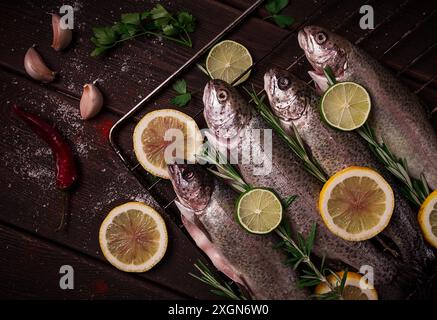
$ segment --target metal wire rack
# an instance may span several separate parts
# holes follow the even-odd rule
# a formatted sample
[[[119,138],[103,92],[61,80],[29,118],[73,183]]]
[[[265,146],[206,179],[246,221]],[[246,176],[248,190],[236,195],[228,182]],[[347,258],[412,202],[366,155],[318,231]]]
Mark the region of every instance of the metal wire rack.
[[[142,169],[138,162],[131,161],[118,143],[117,138],[122,128],[126,123],[134,121],[133,116],[145,107],[155,96],[161,92],[179,76],[194,64],[215,44],[228,34],[239,25],[261,5],[264,1],[260,0],[256,1],[221,32],[195,54],[184,64],[114,124],[110,131],[109,138],[110,144],[125,166],[154,197],[161,179],[156,179],[150,184],[145,177],[146,173]],[[291,38],[296,37],[298,29],[320,18],[326,8],[334,4],[339,5],[343,0],[339,0],[334,2],[324,1],[309,14],[304,19],[298,27],[292,29],[274,45],[270,51],[253,63],[252,67],[245,71],[241,76],[253,69],[262,61],[270,56],[282,45]],[[423,25],[431,20],[435,15],[437,11],[437,6],[428,14],[424,16],[411,28],[405,32],[398,38],[393,41],[384,52],[377,57],[378,60],[382,60],[397,47],[402,44],[415,34]],[[353,43],[358,45],[368,38],[382,27],[386,25],[404,11],[407,6],[411,1],[405,0],[393,11],[382,19],[376,24],[374,29],[369,29]],[[433,50],[437,45],[437,40],[434,43],[423,50],[399,69],[396,75],[401,76],[414,65]],[[375,1],[367,0],[362,3],[348,15],[344,17],[342,21],[330,29],[335,32],[346,26],[350,21],[359,15],[359,8],[365,4],[370,4]],[[437,72],[425,80],[419,88],[414,91],[418,94],[431,85],[437,78]],[[288,70],[292,69],[306,57],[303,53],[287,66],[281,66]],[[160,204],[165,210],[174,203],[175,197],[171,200]],[[202,109],[194,117],[196,120],[201,115]],[[431,112],[437,112],[436,108]]]

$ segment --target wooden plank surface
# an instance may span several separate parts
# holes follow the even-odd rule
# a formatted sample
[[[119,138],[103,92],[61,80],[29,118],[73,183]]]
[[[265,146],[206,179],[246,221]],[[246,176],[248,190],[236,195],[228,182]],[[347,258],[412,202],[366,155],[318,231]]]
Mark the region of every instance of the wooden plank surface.
[[[176,209],[172,205],[163,213],[170,231],[170,247],[166,257],[156,268],[140,276],[123,274],[103,262],[97,239],[98,229],[103,218],[112,207],[129,200],[142,200],[157,208],[168,204],[174,197],[170,182],[162,180],[155,184],[156,180],[138,167],[137,172],[149,187],[158,204],[124,167],[107,143],[106,136],[111,125],[212,38],[254,1],[250,0],[167,1],[163,4],[171,10],[186,8],[198,18],[198,27],[193,36],[194,48],[186,48],[170,42],[144,37],[124,44],[100,58],[90,58],[92,27],[111,24],[118,19],[121,13],[146,10],[156,2],[135,0],[106,2],[78,0],[74,2],[76,27],[73,44],[66,52],[58,53],[50,48],[51,38],[50,17],[45,13],[57,11],[62,1],[5,0],[0,3],[0,102],[1,109],[0,137],[0,231],[4,229],[5,244],[15,237],[21,242],[10,251],[1,246],[0,253],[9,258],[25,250],[25,245],[33,247],[44,257],[41,261],[53,266],[56,260],[46,253],[53,251],[66,258],[72,256],[81,271],[96,265],[109,279],[114,273],[116,279],[111,288],[120,287],[120,298],[130,296],[127,290],[130,285],[135,293],[151,287],[150,292],[156,289],[156,297],[178,297],[213,298],[207,287],[191,279],[188,275],[195,260],[202,256],[181,227]],[[395,72],[400,71],[418,55],[426,51],[425,55],[399,76],[413,92],[428,84],[418,95],[430,110],[436,108],[437,94],[436,60],[437,48],[433,46],[437,43],[435,3],[410,1],[316,0],[311,1],[291,1],[284,13],[292,15],[296,20],[295,29],[305,24],[318,24],[333,29],[353,41],[366,37],[359,45]],[[71,198],[71,215],[68,231],[64,233],[53,232],[58,218],[60,195],[54,191],[51,154],[47,147],[9,113],[13,101],[55,123],[72,144],[81,169],[81,182]],[[257,61],[289,33],[265,19],[267,12],[261,8],[229,37],[245,45]],[[292,71],[301,78],[309,80],[307,73],[309,66],[303,57],[295,33],[270,56],[259,64],[252,73],[251,82],[258,87],[262,87],[262,75],[269,66],[292,67]],[[43,86],[26,78],[23,67],[23,58],[27,49],[34,43],[50,67],[61,72],[54,83]],[[98,79],[105,98],[105,110],[94,120],[83,122],[78,118],[78,99],[81,94],[82,84]],[[181,110],[193,116],[203,128],[201,92],[207,78],[194,67],[184,75],[191,91],[195,92],[192,102]],[[8,284],[10,296],[38,297],[38,286],[32,286],[20,296],[18,286],[11,287],[8,272],[16,272],[16,279],[38,279],[27,276],[28,266],[15,270],[12,260],[0,270],[0,282]],[[369,32],[359,29],[357,11],[364,2],[375,7],[377,30]],[[134,161],[131,138],[134,121],[120,131],[119,143],[130,159]],[[136,119],[151,110],[167,107],[174,93],[168,89],[138,114]],[[407,39],[383,55],[401,37],[413,29]],[[84,289],[83,294],[76,292],[75,297],[89,298],[91,293]],[[91,281],[94,273],[85,271],[84,283]],[[55,286],[40,295],[50,297]],[[418,22],[426,18],[426,23],[416,26]],[[113,291],[108,297],[118,297]],[[434,121],[437,128],[437,112]]]
[[[2,275],[0,283],[0,299],[43,299],[133,299],[137,300],[146,299],[179,299],[184,298],[179,295],[158,285],[140,280],[136,277],[117,271],[101,261],[94,261],[77,253],[55,245],[12,228],[0,225],[0,231],[2,238],[0,245],[0,271]],[[64,265],[72,266],[74,272],[73,283],[74,287],[70,290],[60,288],[59,282],[61,277],[60,268]],[[13,272],[18,268],[20,272]]]
[[[144,188],[127,171],[113,153],[106,141],[107,132],[116,119],[114,115],[106,112],[93,120],[86,122],[80,121],[77,101],[55,92],[50,91],[23,78],[14,77],[0,70],[0,81],[2,90],[1,107],[0,147],[2,151],[0,168],[2,183],[0,207],[0,220],[22,228],[70,248],[94,257],[104,260],[99,248],[98,237],[99,226],[111,208],[128,201],[141,201],[159,210],[165,218],[169,234],[169,246],[167,254],[157,267],[143,274],[144,278],[172,288],[181,295],[200,298],[211,298],[212,296],[204,285],[192,279],[188,272],[194,272],[193,263],[201,257],[194,245],[187,238],[169,216],[161,210],[156,202]],[[13,103],[42,116],[59,128],[71,143],[79,164],[80,176],[78,186],[71,193],[69,225],[65,232],[55,232],[61,206],[61,193],[55,189],[52,155],[49,148],[28,129],[25,124],[11,114],[10,108]]]

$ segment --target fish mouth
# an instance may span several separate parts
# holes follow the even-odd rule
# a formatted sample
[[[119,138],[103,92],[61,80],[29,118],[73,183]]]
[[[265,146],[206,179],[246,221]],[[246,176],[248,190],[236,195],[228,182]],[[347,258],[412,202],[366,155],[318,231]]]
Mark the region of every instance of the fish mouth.
[[[307,32],[307,28],[309,27],[305,27],[299,31],[298,34],[298,41],[299,45],[303,50],[309,52],[307,53],[311,53],[315,50],[314,49],[310,40],[309,39],[309,33]]]

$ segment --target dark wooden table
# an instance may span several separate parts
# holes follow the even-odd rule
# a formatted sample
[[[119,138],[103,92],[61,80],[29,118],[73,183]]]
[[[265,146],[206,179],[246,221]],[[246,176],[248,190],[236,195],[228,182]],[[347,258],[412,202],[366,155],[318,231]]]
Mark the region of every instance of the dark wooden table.
[[[128,42],[101,58],[90,58],[92,26],[108,25],[117,20],[121,13],[142,11],[151,7],[156,1],[72,1],[75,11],[74,43],[64,52],[58,53],[50,48],[52,35],[49,12],[57,12],[65,1],[3,0],[0,5],[0,106],[0,298],[100,299],[105,298],[166,299],[181,298],[214,299],[207,287],[192,279],[187,273],[194,271],[193,264],[198,258],[206,261],[181,227],[176,211],[171,202],[174,196],[168,181],[157,181],[143,172],[148,189],[143,187],[124,167],[107,142],[107,136],[110,126],[251,4],[252,0],[163,1],[170,10],[187,9],[198,18],[198,28],[193,35],[194,47],[190,49],[165,41],[143,38]],[[361,46],[400,76],[410,89],[417,92],[431,110],[437,107],[437,3],[432,1],[293,0],[285,11],[297,19],[292,31],[304,24],[314,23],[336,30]],[[158,209],[166,219],[169,232],[169,249],[163,261],[151,271],[143,274],[129,274],[118,271],[105,261],[98,244],[98,228],[110,209],[129,200],[143,201]],[[49,148],[31,133],[28,128],[11,114],[10,107],[14,102],[34,112],[56,125],[71,143],[80,165],[80,181],[71,198],[68,230],[55,232],[61,208],[61,196],[54,186],[53,162]],[[261,8],[228,37],[245,45],[256,60],[262,57],[288,32],[263,19],[268,14]],[[252,74],[251,80],[258,88],[262,83],[262,74],[269,65],[291,68],[300,77],[309,80],[306,72],[308,66],[293,34],[274,54],[260,63]],[[47,86],[29,79],[24,71],[23,58],[26,51],[35,42],[50,67],[61,72],[56,81]],[[105,97],[105,109],[94,119],[85,122],[80,120],[78,108],[83,84],[98,79]],[[376,29],[364,31],[358,25],[360,5],[370,3],[375,9]],[[61,265],[72,265],[75,271],[75,290],[61,290],[59,286]],[[206,79],[195,67],[183,75],[192,91],[201,90]],[[189,105],[181,109],[203,125],[201,95],[197,94]],[[146,112],[168,106],[173,93],[170,88],[147,106],[137,118]],[[119,142],[132,158],[132,123],[120,132]]]

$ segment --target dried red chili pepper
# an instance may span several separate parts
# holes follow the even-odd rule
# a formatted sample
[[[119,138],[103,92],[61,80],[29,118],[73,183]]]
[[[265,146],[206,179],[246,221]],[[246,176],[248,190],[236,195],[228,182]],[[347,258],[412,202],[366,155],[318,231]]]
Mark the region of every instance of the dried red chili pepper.
[[[64,197],[64,206],[60,224],[56,230],[60,230],[64,224],[67,198],[68,194],[67,192],[77,179],[78,175],[77,172],[77,168],[70,146],[65,141],[56,129],[36,115],[23,110],[16,105],[13,105],[12,109],[16,115],[24,121],[32,130],[34,132],[49,145],[53,153],[56,163],[56,185],[60,190],[65,191]]]

